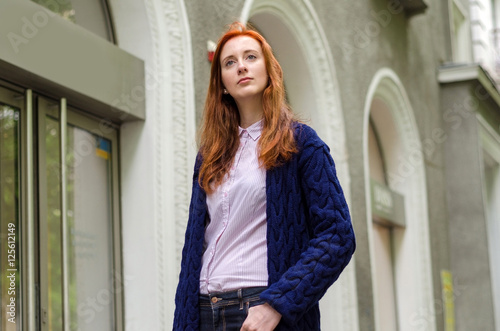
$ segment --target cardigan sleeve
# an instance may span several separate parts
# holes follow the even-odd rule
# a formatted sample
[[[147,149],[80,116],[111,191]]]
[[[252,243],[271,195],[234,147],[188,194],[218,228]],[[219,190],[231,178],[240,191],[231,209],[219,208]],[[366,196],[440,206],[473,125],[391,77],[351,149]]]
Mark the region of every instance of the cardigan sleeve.
[[[199,324],[198,297],[199,293],[199,276],[201,268],[201,259],[204,230],[204,221],[206,212],[204,191],[200,187],[198,183],[198,178],[199,168],[201,164],[201,158],[198,154],[196,161],[193,177],[191,203],[189,209],[189,217],[185,235],[185,239],[182,254],[181,270],[175,297],[175,305],[173,330],[192,331],[198,330]]]
[[[301,255],[297,263],[287,270],[279,280],[262,293],[261,297],[282,314],[282,319],[291,326],[305,314],[311,307],[317,303],[327,290],[339,276],[348,263],[355,249],[355,239],[348,207],[341,187],[337,177],[334,162],[325,143],[321,141],[314,131],[310,128],[305,132],[306,138],[302,146],[299,145],[298,172],[306,208],[307,218],[311,232],[307,248]]]

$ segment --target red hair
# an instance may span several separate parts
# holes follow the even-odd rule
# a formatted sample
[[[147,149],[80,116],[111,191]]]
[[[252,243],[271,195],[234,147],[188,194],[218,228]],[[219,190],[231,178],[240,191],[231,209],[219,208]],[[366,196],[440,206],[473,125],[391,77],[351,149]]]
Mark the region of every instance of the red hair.
[[[208,193],[212,193],[215,188],[222,183],[224,176],[228,173],[239,145],[239,135],[238,127],[240,119],[238,109],[234,100],[229,94],[223,94],[223,88],[220,57],[222,49],[227,42],[233,38],[243,36],[247,36],[256,40],[261,46],[269,79],[268,84],[263,93],[263,130],[258,144],[259,148],[259,160],[262,166],[267,170],[277,166],[289,160],[297,150],[292,124],[294,120],[290,107],[286,104],[282,69],[272,52],[271,48],[263,36],[254,30],[249,29],[239,22],[234,22],[219,41],[212,62],[210,80],[204,109],[200,151],[203,162],[200,168],[199,179],[200,186]]]

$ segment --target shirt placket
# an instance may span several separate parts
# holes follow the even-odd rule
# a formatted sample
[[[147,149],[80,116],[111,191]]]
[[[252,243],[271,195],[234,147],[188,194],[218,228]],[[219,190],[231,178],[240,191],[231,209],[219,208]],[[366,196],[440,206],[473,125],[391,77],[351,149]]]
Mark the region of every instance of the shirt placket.
[[[230,169],[228,179],[221,184],[222,212],[222,224],[221,229],[215,241],[211,248],[210,254],[210,258],[208,262],[207,273],[208,274],[206,278],[207,282],[207,289],[210,282],[210,278],[212,271],[212,263],[214,260],[217,249],[217,245],[220,239],[227,228],[229,222],[230,206],[230,190],[232,185],[234,181],[236,171],[240,162],[241,156],[243,153],[247,144],[249,136],[247,131],[243,129],[241,136],[240,145],[235,156],[234,162]]]

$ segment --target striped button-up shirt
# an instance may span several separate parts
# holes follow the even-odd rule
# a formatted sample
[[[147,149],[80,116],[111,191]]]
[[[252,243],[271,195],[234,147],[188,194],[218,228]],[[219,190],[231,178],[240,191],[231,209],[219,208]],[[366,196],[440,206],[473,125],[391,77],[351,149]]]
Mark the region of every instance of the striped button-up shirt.
[[[200,279],[200,292],[204,294],[235,290],[241,288],[260,286],[267,286],[268,279],[267,262],[267,244],[266,235],[267,231],[266,210],[266,170],[259,165],[257,144],[261,134],[263,125],[263,119],[245,129],[239,128],[240,142],[232,167],[221,185],[211,194],[207,196],[207,206],[210,217],[210,221],[205,230],[204,249]]]

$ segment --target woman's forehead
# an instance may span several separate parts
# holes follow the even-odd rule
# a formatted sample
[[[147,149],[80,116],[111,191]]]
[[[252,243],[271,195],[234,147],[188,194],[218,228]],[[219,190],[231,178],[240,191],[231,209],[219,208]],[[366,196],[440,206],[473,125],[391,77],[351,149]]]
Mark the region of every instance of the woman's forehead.
[[[231,39],[226,42],[222,49],[221,54],[221,58],[228,57],[226,56],[235,55],[231,53],[237,53],[244,52],[250,50],[255,50],[261,52],[261,47],[259,42],[253,38],[249,36],[239,36]]]

